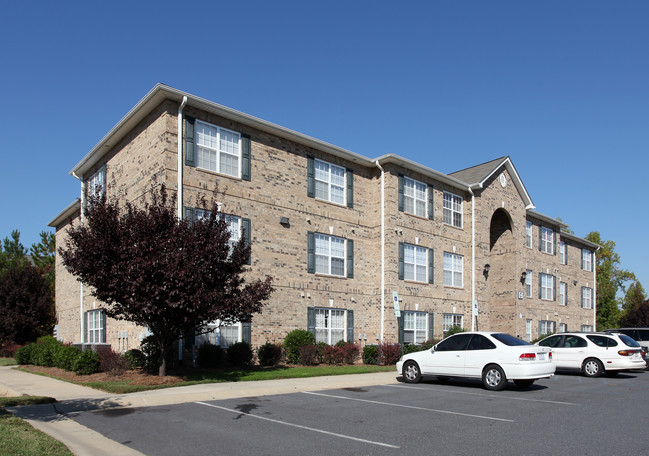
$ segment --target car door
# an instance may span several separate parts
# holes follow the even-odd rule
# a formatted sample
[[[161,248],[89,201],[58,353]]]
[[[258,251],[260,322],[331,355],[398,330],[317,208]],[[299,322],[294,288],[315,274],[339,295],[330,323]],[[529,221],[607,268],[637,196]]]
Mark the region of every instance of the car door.
[[[471,337],[471,334],[459,333],[444,340],[437,345],[431,355],[427,357],[425,363],[422,367],[422,372],[435,375],[463,376],[465,360],[466,348]]]
[[[539,346],[549,347],[552,349],[553,361],[557,367],[562,367],[562,351],[561,347],[564,336],[560,335],[555,335],[546,338],[538,343]]]
[[[483,368],[487,364],[496,360],[495,351],[496,353],[496,345],[485,336],[478,334],[474,334],[471,339],[467,347],[465,354],[465,375],[472,377],[481,377]]]
[[[557,367],[560,367],[572,369],[580,369],[583,362],[587,355],[588,349],[588,343],[584,338],[574,335],[566,335],[561,346],[557,349],[562,353],[560,357],[561,361],[557,363]],[[553,356],[554,354],[554,348],[553,350]]]

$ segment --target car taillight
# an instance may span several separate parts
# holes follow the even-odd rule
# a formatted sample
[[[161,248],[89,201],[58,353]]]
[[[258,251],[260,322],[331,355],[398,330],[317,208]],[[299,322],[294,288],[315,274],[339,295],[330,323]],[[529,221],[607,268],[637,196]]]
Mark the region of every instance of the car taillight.
[[[631,356],[639,352],[636,350],[621,350],[617,352],[619,353],[618,354],[622,356]]]
[[[521,355],[520,354],[519,361],[532,361],[536,360],[536,354],[534,353],[525,353]]]
[[[549,352],[548,356],[549,354],[549,359],[552,360],[552,352]]]

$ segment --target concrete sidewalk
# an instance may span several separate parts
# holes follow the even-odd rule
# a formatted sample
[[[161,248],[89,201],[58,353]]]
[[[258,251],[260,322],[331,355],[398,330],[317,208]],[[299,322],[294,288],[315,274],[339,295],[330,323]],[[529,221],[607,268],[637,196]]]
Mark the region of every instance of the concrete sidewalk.
[[[244,397],[254,397],[308,391],[348,388],[397,383],[398,373],[394,372],[257,381],[204,384],[161,389],[135,393],[118,395],[108,393],[39,375],[32,374],[15,370],[10,367],[0,367],[0,396],[13,396],[30,395],[55,397],[58,402],[54,404],[39,405],[7,408],[16,415],[28,421],[31,425],[61,441],[77,456],[111,456],[117,454],[121,456],[141,456],[143,454],[109,439],[99,433],[83,426],[72,420],[75,414],[84,411],[109,408],[155,406]]]

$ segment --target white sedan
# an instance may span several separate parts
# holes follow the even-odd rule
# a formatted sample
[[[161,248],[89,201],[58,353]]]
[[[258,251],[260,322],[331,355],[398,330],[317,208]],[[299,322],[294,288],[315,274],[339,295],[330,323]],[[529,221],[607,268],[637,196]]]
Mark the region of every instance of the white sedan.
[[[537,379],[550,377],[556,373],[550,348],[532,345],[508,334],[495,332],[463,332],[451,336],[440,342],[431,349],[412,353],[402,356],[396,366],[398,372],[402,374],[406,382],[411,383],[419,382],[423,376],[436,376],[442,379],[453,377],[481,378],[485,388],[489,390],[500,390],[504,388],[508,380],[513,380],[518,387],[528,387]]]

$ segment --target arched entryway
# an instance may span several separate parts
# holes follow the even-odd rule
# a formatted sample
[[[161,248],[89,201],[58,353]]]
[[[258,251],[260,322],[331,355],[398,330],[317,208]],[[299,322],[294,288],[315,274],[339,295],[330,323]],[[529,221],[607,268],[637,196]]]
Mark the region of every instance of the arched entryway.
[[[516,245],[511,218],[509,214],[505,209],[499,208],[493,213],[490,224],[489,239],[489,249],[487,255],[488,272],[484,272],[487,286],[486,292],[490,313],[489,323],[486,329],[510,332],[514,332],[515,323],[517,278],[515,273],[517,257]]]

